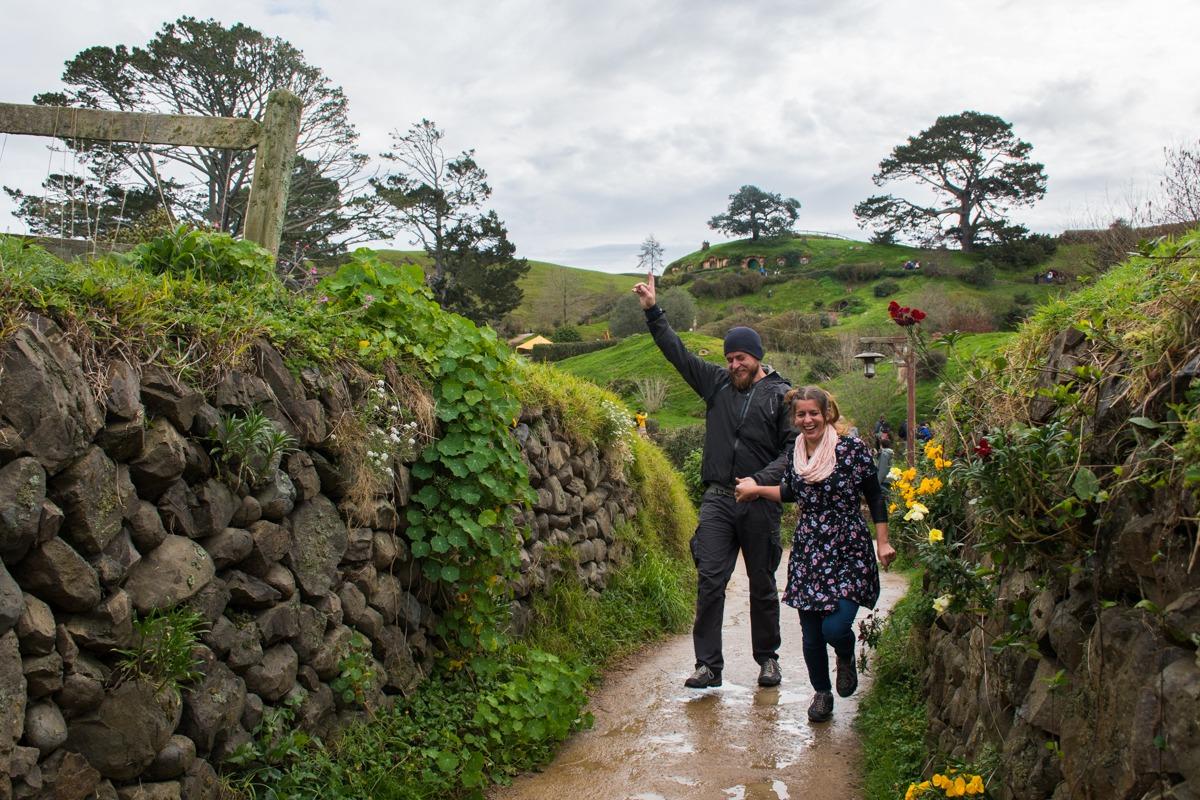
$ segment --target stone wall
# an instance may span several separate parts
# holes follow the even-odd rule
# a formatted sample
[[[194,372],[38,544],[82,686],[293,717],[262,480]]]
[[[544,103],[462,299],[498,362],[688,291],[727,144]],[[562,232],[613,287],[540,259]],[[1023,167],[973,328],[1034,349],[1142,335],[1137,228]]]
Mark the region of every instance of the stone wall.
[[[377,678],[365,701],[378,707],[415,688],[428,673],[435,653],[439,595],[410,558],[402,510],[413,490],[406,464],[394,463],[395,484],[372,500],[374,525],[366,528],[328,434],[342,414],[351,413],[363,389],[340,375],[307,370],[294,377],[274,349],[259,343],[247,371],[230,371],[206,393],[185,385],[163,370],[118,363],[85,369],[78,354],[54,323],[35,317],[0,348],[0,798],[211,798],[217,795],[216,767],[250,737],[268,707],[295,703],[297,724],[319,735],[358,712],[330,689],[357,633],[368,646]],[[559,574],[573,570],[593,593],[603,591],[612,567],[626,555],[613,530],[637,511],[619,466],[587,443],[574,442],[554,415],[530,408],[517,427],[538,501],[520,520],[528,526],[513,608],[514,627],[528,624],[531,597]],[[207,622],[196,657],[202,677],[179,692],[117,671],[120,651],[133,645],[135,615],[182,607],[197,610]],[[213,461],[209,435],[224,414],[241,414],[258,407],[300,444],[252,487],[223,478]]]
[[[1031,564],[1026,569],[1002,568],[996,608],[982,620],[966,614],[941,616],[922,644],[929,657],[925,681],[929,710],[928,750],[970,762],[991,761],[1001,769],[989,795],[1001,798],[1074,798],[1138,800],[1200,799],[1200,565],[1197,561],[1196,491],[1173,484],[1144,492],[1125,492],[1108,506],[1094,535],[1095,546],[1064,564]],[[1123,464],[1128,475],[1145,453],[1114,433],[1135,413],[1154,413],[1134,404],[1120,378],[1109,381],[1100,399],[1085,464]],[[1070,375],[1086,337],[1068,330],[1053,343],[1045,385]],[[1166,378],[1180,392],[1196,376],[1198,364],[1191,364]],[[1036,421],[1049,415],[1049,404],[1034,402],[1030,413]],[[1159,412],[1172,393],[1168,384],[1156,399]]]

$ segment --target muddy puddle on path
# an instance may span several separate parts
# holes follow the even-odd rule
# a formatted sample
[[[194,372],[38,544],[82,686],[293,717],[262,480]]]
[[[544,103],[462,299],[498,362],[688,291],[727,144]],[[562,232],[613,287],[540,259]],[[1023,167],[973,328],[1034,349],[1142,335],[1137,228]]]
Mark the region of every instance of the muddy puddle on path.
[[[851,726],[859,698],[870,682],[870,675],[863,676],[858,695],[845,699],[835,697],[834,720],[818,725],[809,724],[806,713],[811,691],[803,665],[799,622],[795,610],[782,606],[781,687],[760,689],[756,683],[758,667],[751,656],[747,583],[740,564],[727,593],[724,636],[726,666],[721,688],[691,691],[681,685],[694,666],[690,634],[669,639],[611,671],[589,705],[595,719],[594,727],[571,738],[544,772],[518,777],[511,786],[491,791],[489,800],[689,800],[708,797],[723,800],[794,800],[858,796],[858,743]],[[880,610],[889,609],[904,592],[906,584],[900,575],[884,573]],[[780,588],[787,582],[783,564],[778,575]]]

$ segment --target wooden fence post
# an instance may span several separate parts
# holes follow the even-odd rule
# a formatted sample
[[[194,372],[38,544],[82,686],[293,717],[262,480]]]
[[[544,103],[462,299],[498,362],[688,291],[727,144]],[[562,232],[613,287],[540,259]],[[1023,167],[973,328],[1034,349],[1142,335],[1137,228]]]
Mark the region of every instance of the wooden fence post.
[[[243,232],[244,238],[258,243],[274,255],[278,255],[301,119],[302,103],[296,95],[287,90],[280,89],[270,92],[261,126],[261,136],[255,156],[255,165]]]

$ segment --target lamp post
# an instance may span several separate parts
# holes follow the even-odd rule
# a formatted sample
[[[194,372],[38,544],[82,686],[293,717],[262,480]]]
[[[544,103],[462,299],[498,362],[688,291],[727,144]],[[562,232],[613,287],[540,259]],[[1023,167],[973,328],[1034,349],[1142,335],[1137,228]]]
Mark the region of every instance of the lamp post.
[[[908,337],[900,337],[863,337],[859,339],[860,346],[869,345],[888,345],[894,353],[902,357],[906,375],[907,401],[907,434],[905,438],[907,467],[915,467],[916,411],[916,363],[915,350]],[[864,377],[871,378],[875,376],[875,363],[885,357],[882,353],[867,350],[854,356],[864,362]]]

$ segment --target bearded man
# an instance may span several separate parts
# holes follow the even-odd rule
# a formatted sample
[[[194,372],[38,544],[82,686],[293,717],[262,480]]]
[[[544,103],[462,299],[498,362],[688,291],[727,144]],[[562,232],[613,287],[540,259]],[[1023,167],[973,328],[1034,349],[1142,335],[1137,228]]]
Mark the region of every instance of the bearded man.
[[[779,602],[775,573],[781,558],[780,524],[781,506],[765,498],[738,504],[733,492],[738,479],[751,476],[759,486],[779,484],[796,435],[784,397],[791,384],[762,362],[763,348],[759,334],[747,326],[731,328],[724,340],[726,369],[689,353],[657,304],[653,272],[642,282],[634,287],[656,345],[707,407],[701,476],[706,486],[697,528],[689,546],[699,575],[694,627],[695,671],[684,682],[689,689],[721,686],[724,663],[722,652],[722,626],[726,588],[741,551],[749,580],[752,653],[760,668],[758,682],[762,686],[776,686],[782,681],[777,651],[780,645]]]

